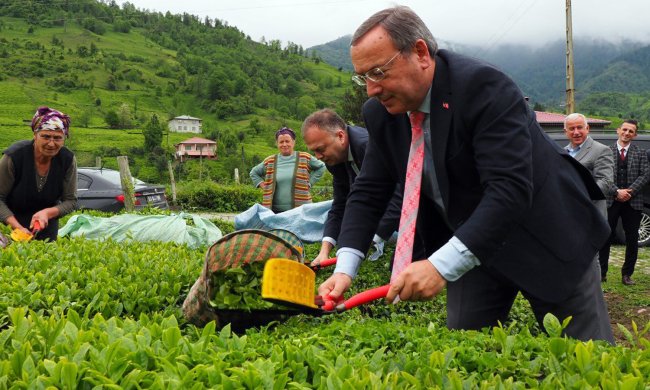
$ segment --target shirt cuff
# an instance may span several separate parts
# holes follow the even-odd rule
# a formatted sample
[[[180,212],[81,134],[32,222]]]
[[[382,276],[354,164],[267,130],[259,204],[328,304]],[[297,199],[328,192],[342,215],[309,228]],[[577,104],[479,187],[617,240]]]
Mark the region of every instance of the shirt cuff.
[[[365,255],[361,252],[352,248],[346,247],[338,250],[336,254],[337,254],[337,260],[336,267],[333,273],[343,273],[349,276],[353,279],[356,277],[358,270]]]
[[[461,276],[473,268],[480,265],[480,261],[476,257],[457,237],[453,236],[448,242],[430,256],[428,259],[436,268],[445,280],[454,282],[461,277]]]
[[[324,238],[323,236],[322,242],[326,242],[330,243],[334,248],[336,245],[336,240],[330,237],[325,236]]]

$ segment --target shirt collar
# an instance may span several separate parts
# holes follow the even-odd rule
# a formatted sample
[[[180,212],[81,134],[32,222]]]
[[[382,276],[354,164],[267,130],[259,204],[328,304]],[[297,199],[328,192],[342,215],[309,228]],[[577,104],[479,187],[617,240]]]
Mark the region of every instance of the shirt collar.
[[[573,148],[570,143],[566,148],[567,151],[571,153],[576,153],[580,150],[584,143],[583,141],[583,143],[579,145],[574,148]]]
[[[354,159],[352,153],[352,149],[351,144],[349,144],[348,149],[348,160],[346,161],[354,163]]]
[[[618,142],[617,140],[616,146],[617,144],[617,148],[619,152],[619,154],[621,150],[625,150],[627,153],[627,151],[629,148],[631,144],[629,144],[626,146],[621,146]]]
[[[422,112],[426,114],[430,114],[430,107],[431,97],[432,87],[430,87],[426,96],[417,111],[418,111]]]

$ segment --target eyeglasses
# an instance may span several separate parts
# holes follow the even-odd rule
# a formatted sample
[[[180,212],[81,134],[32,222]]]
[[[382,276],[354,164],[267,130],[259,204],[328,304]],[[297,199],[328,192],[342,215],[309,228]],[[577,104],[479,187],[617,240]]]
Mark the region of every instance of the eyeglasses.
[[[356,74],[351,77],[354,82],[360,86],[367,86],[367,80],[371,80],[373,82],[378,82],[382,80],[386,77],[386,70],[383,69],[391,63],[401,52],[399,50],[393,57],[386,62],[383,66],[372,69],[362,75]]]
[[[64,138],[63,136],[57,136],[59,135],[54,136],[47,134],[41,134],[39,133],[38,135],[40,138],[48,143],[53,140],[56,144],[57,143],[63,142]]]

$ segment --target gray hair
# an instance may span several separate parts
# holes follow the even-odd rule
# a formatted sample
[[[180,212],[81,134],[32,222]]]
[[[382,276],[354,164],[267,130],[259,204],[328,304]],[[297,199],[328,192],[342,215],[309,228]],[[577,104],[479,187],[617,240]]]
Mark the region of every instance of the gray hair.
[[[572,113],[565,117],[564,122],[564,128],[566,131],[567,123],[570,121],[575,120],[579,118],[583,120],[584,124],[588,126],[588,122],[586,116],[580,113]]]
[[[337,130],[341,129],[346,131],[346,123],[334,110],[326,108],[315,112],[309,115],[303,122],[301,129],[303,136],[308,128],[314,126],[335,136]]]
[[[358,27],[352,38],[351,45],[354,46],[358,40],[379,24],[385,29],[395,45],[402,52],[408,50],[414,47],[417,40],[422,38],[426,43],[430,56],[433,58],[438,49],[437,44],[432,34],[418,15],[411,8],[404,6],[397,6],[377,12],[370,17]]]

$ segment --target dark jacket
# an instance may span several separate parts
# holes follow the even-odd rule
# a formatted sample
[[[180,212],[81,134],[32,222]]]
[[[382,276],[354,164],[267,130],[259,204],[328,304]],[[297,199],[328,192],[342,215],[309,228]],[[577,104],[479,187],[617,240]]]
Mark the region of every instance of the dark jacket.
[[[347,161],[346,162],[331,166],[327,166],[328,171],[333,175],[333,185],[334,193],[332,205],[325,224],[323,235],[338,240],[339,234],[348,196],[351,188],[358,175],[353,168],[351,162]],[[397,187],[383,216],[375,232],[385,240],[389,239],[393,232],[398,230],[401,210],[401,202],[402,194],[398,187]],[[347,125],[347,130],[349,145],[353,159],[358,169],[362,168],[368,139],[368,133],[365,128]]]
[[[627,155],[625,160],[627,165],[627,185],[620,188],[629,188],[633,189],[633,195],[629,202],[631,207],[636,210],[643,210],[644,205],[643,188],[647,184],[650,174],[648,159],[645,151],[638,148],[633,141],[628,149]],[[611,190],[607,195],[607,206],[610,207],[614,201],[618,188],[617,184],[619,180],[620,168],[619,170],[620,158],[617,143],[609,147],[614,157],[615,162],[613,184]]]
[[[435,58],[436,66],[431,97],[431,146],[428,155],[433,161],[445,212],[440,212],[434,204],[431,189],[423,185],[418,214],[414,252],[414,259],[427,258],[455,234],[484,265],[523,290],[546,301],[559,302],[569,295],[609,235],[608,224],[590,200],[603,198],[589,171],[548,138],[537,123],[535,115],[512,80],[496,69],[480,61],[441,49]],[[350,195],[339,242],[339,247],[351,247],[365,252],[373,233],[370,228],[379,220],[396,182],[404,186],[411,134],[407,114],[392,115],[374,98],[364,104],[363,113],[370,137],[362,170]]]

